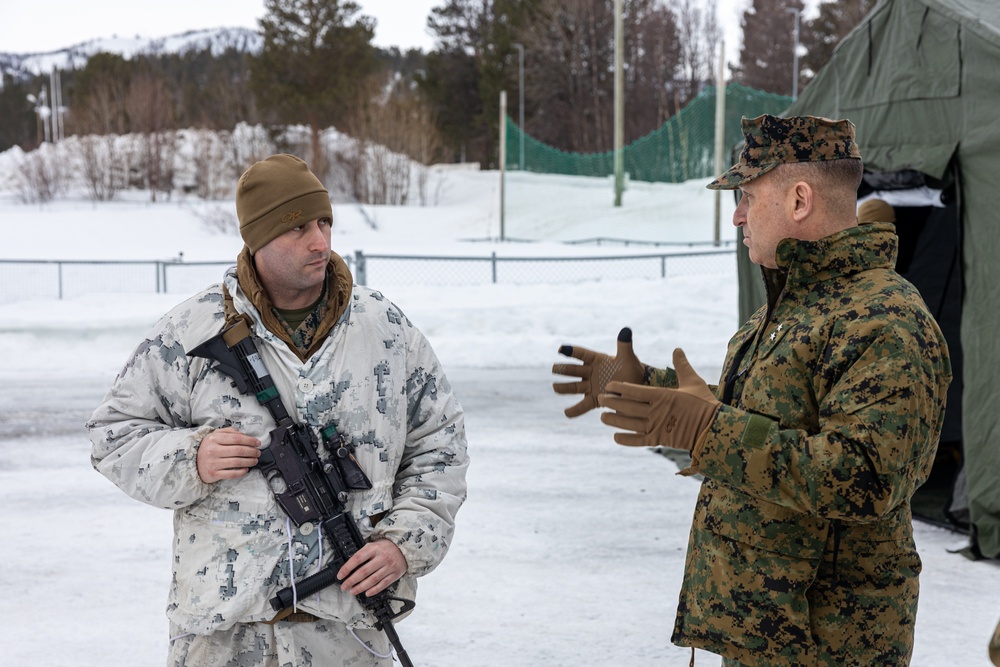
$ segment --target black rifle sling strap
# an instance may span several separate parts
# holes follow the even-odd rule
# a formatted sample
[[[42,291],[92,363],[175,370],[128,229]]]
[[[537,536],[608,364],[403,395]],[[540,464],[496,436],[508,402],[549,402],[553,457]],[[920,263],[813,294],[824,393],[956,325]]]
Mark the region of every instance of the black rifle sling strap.
[[[269,411],[276,423],[267,448],[262,450],[258,465],[278,503],[297,526],[318,523],[335,550],[331,564],[314,574],[279,592],[270,602],[276,612],[294,606],[296,599],[308,597],[338,582],[337,573],[346,561],[366,544],[346,504],[349,489],[371,488],[371,484],[352,455],[348,444],[332,425],[322,431],[328,452],[336,452],[337,459],[320,458],[316,437],[308,427],[292,420],[282,402],[277,389],[253,341],[245,318],[239,317],[221,333],[192,350],[189,354],[215,361],[219,370],[233,379],[241,392],[251,394]],[[390,596],[385,590],[373,595],[362,594],[355,596],[376,618],[375,626],[386,634],[403,667],[412,667],[391,621],[415,607],[414,601]],[[389,601],[402,603],[400,611],[394,612]]]

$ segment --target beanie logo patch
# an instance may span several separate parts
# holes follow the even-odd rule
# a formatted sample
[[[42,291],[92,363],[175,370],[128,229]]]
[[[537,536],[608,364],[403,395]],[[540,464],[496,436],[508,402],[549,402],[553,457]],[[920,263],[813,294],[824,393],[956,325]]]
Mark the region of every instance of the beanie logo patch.
[[[302,216],[302,210],[291,211],[285,214],[281,217],[281,222],[286,224],[298,221]]]

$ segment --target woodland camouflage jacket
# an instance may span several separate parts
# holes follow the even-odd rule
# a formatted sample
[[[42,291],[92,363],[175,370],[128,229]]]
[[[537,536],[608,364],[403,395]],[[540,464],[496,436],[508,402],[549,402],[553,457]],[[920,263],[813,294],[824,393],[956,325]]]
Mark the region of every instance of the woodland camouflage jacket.
[[[240,394],[231,380],[204,358],[188,356],[191,350],[223,329],[223,287],[217,284],[183,302],[165,315],[139,345],[89,422],[94,467],[134,499],[174,511],[173,577],[168,600],[168,617],[185,631],[204,635],[243,622],[270,620],[274,615],[268,600],[289,584],[290,560],[297,580],[314,573],[330,560],[331,548],[321,549],[318,530],[298,531],[277,504],[263,475],[254,470],[241,478],[206,484],[198,477],[196,458],[199,441],[214,429],[233,426],[268,445],[274,419],[254,397]],[[449,549],[456,513],[466,494],[465,472],[468,464],[463,412],[429,343],[394,304],[376,291],[347,283],[347,304],[322,342],[305,360],[262,323],[261,316],[231,269],[224,282],[236,311],[250,315],[254,340],[289,415],[316,431],[332,423],[352,441],[358,461],[374,485],[370,491],[352,491],[347,504],[365,537],[390,539],[400,547],[409,567],[395,594],[412,600],[416,577],[435,569]],[[370,625],[373,621],[353,596],[334,586],[299,602],[297,609],[353,625]]]
[[[813,242],[784,240],[777,249],[777,271],[766,271],[770,300],[733,336],[717,394],[724,405],[695,448],[693,469],[705,476],[696,506],[673,641],[681,645],[703,648],[751,666],[907,665],[911,653],[920,565],[912,537],[910,497],[929,474],[936,451],[951,373],[946,341],[915,288],[895,272],[896,237],[890,225],[861,225]]]

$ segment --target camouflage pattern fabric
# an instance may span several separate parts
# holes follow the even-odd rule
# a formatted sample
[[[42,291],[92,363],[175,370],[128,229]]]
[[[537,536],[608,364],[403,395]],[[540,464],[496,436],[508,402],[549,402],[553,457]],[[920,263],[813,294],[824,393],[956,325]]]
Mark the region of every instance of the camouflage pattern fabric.
[[[285,341],[303,362],[313,356],[325,340],[328,333],[337,324],[348,305],[352,290],[353,277],[344,260],[336,252],[331,252],[324,289],[325,300],[314,314],[296,331],[292,331],[272,306],[265,289],[259,280],[248,248],[244,247],[237,261],[236,273],[240,287],[246,296],[250,306],[265,328],[276,334],[278,338]],[[232,304],[232,298],[224,288],[225,303],[224,310],[227,323],[239,315]]]
[[[820,117],[804,116],[784,118],[766,114],[753,119],[742,117],[741,128],[744,138],[744,145],[739,162],[705,187],[716,190],[737,189],[742,184],[757,178],[782,163],[815,162],[844,159],[861,159],[861,154],[855,139],[855,126],[848,120],[832,120]]]
[[[769,303],[732,337],[717,396],[732,396],[694,448],[692,470],[705,476],[696,506],[673,637],[676,644],[704,649],[751,667],[908,665],[911,652],[921,564],[912,537],[910,497],[930,472],[942,423],[951,371],[946,342],[916,289],[893,271],[897,242],[891,225],[859,225],[817,241],[783,240],[777,250],[779,280],[766,281],[784,290],[769,290]]]
[[[325,667],[334,663],[346,667],[391,667],[394,660],[390,656],[390,645],[384,633],[374,630],[358,629],[353,632],[368,646],[361,644],[342,623],[322,620],[310,623],[241,624],[208,636],[192,635],[181,635],[177,626],[171,626],[171,636],[176,638],[171,642],[166,667],[205,667],[209,666],[242,667]]]
[[[740,662],[733,660],[728,659],[724,657],[721,664],[721,667],[744,667]]]
[[[298,350],[302,353],[309,349],[315,339],[321,323],[325,318],[328,308],[326,301],[322,301],[294,328],[288,323],[277,309],[271,309],[279,322],[285,335]]]
[[[659,369],[646,365],[645,370],[644,379],[643,383],[650,386],[657,386],[669,388],[676,388],[678,384],[676,373],[673,368]]]
[[[156,324],[129,359],[88,423],[94,467],[131,497],[174,512],[173,573],[166,614],[181,632],[205,635],[275,617],[268,601],[277,591],[327,565],[331,555],[329,547],[320,555],[318,530],[298,531],[279,507],[263,475],[253,471],[242,478],[206,484],[198,477],[196,459],[200,440],[214,429],[232,426],[268,444],[274,418],[254,397],[238,393],[232,381],[205,359],[187,356],[188,351],[221,331],[225,318],[223,285],[214,285],[176,306]],[[307,359],[262,322],[263,302],[246,294],[234,268],[223,279],[231,309],[249,319],[257,347],[290,416],[318,431],[333,422],[353,443],[357,459],[374,488],[351,493],[347,505],[366,539],[390,539],[404,554],[409,568],[394,590],[400,597],[414,599],[417,578],[435,569],[450,548],[456,514],[466,496],[467,447],[462,409],[428,341],[395,305],[376,290],[347,285],[345,305]],[[374,620],[355,598],[334,586],[298,603],[297,609],[353,627],[372,627]]]

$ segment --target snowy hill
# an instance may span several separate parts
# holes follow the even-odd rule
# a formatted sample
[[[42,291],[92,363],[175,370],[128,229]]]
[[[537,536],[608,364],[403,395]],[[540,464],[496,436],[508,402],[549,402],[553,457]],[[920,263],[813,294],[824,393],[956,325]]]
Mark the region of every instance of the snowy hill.
[[[261,46],[261,37],[256,31],[245,28],[219,28],[215,29],[194,30],[162,38],[148,38],[140,36],[114,36],[93,39],[52,52],[21,54],[0,52],[0,71],[18,79],[47,73],[54,69],[78,69],[83,67],[92,55],[103,52],[117,54],[127,59],[139,54],[154,54],[183,53],[193,50],[201,51],[208,49],[216,56],[228,49],[255,53]]]

